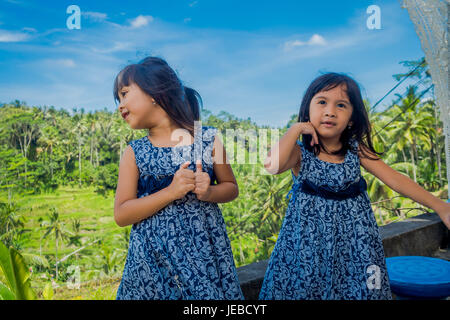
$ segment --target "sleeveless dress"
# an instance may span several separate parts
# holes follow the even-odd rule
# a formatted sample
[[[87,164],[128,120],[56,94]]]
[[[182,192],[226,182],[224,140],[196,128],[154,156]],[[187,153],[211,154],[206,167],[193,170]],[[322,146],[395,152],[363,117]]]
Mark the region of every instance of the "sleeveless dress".
[[[343,163],[332,163],[320,160],[299,141],[302,155],[301,167],[297,178],[291,170],[293,181],[292,194],[277,241],[269,261],[259,298],[269,300],[305,299],[310,300],[353,300],[392,299],[382,243],[367,191],[367,185],[361,174],[359,157],[357,153],[358,142],[352,138]]]
[[[174,201],[153,215],[133,225],[130,234],[129,247],[121,282],[118,289],[116,299],[120,300],[181,299],[244,299],[239,283],[224,220],[218,204],[198,200],[195,193],[189,192],[182,198]],[[212,185],[214,181],[212,153],[214,138],[218,129],[204,126],[195,130],[194,144],[174,147],[154,147],[147,136],[129,143],[134,152],[139,173],[137,197],[141,198],[165,188],[171,183],[174,174],[185,161],[192,161],[188,168],[195,171],[195,160],[202,159],[202,169],[210,175]]]

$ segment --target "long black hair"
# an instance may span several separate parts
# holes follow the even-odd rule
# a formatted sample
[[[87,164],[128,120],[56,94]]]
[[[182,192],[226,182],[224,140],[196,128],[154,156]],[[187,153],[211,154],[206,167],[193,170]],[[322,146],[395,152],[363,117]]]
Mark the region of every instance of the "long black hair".
[[[115,79],[113,92],[116,103],[119,102],[119,93],[122,87],[135,83],[147,94],[151,96],[173,121],[182,128],[186,129],[194,136],[194,121],[200,120],[200,109],[202,105],[202,100],[200,94],[192,88],[186,87],[185,88],[173,69],[162,58],[149,56],[145,58],[136,64],[132,64],[127,66],[121,70]]]
[[[310,84],[305,93],[302,100],[297,122],[309,122],[310,102],[317,93],[330,90],[341,85],[345,85],[346,92],[352,106],[353,110],[350,120],[353,124],[349,130],[348,126],[342,133],[340,139],[342,146],[340,150],[330,153],[337,155],[345,155],[350,146],[350,139],[356,139],[359,145],[365,147],[360,149],[364,156],[373,160],[379,159],[367,156],[366,150],[373,155],[382,155],[384,152],[376,152],[373,146],[371,136],[371,126],[369,121],[368,114],[361,95],[360,88],[356,81],[344,74],[338,73],[325,73],[317,78]],[[314,147],[310,146],[312,135],[302,135],[302,140],[305,147],[316,155],[320,153],[321,147],[326,150],[319,137],[319,145],[314,145]]]

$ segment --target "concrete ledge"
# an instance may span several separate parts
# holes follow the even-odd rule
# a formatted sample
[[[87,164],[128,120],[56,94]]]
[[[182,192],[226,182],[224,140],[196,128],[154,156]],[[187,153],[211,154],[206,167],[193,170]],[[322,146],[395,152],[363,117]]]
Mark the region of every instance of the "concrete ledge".
[[[386,257],[411,255],[424,256],[431,256],[440,248],[446,248],[448,245],[448,230],[435,212],[430,214],[424,214],[398,222],[393,223],[380,227],[380,232]]]
[[[237,268],[237,273],[244,296],[246,300],[257,300],[260,292],[266,269],[268,265],[268,260],[263,260],[258,262],[247,265]]]
[[[427,213],[402,221],[393,223],[379,227],[381,237],[386,257],[409,255],[429,256],[433,256],[439,248],[447,248],[449,244],[449,237],[447,229],[436,213]],[[245,299],[250,300],[257,300],[268,263],[268,260],[264,260],[237,268],[237,272]]]

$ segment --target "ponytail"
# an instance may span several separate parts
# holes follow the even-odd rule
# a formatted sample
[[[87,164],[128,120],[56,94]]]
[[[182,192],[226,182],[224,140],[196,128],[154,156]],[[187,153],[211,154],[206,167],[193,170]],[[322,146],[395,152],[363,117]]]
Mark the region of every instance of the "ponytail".
[[[199,121],[200,119],[200,110],[202,107],[202,100],[200,95],[197,91],[193,89],[188,87],[184,87],[184,91],[186,99],[185,101],[190,108],[191,111],[193,115],[193,117],[195,121]]]

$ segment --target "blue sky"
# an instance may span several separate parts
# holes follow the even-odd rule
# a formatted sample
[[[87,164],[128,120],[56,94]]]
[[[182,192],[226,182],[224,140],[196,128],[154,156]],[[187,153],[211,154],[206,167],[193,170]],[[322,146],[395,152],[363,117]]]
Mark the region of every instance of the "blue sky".
[[[149,54],[164,57],[177,72],[185,85],[195,88],[202,96],[205,107],[215,113],[224,110],[242,118],[249,117],[260,125],[284,126],[292,114],[297,113],[303,93],[311,81],[323,71],[344,72],[355,78],[363,88],[363,96],[374,103],[396,84],[391,75],[407,71],[399,61],[420,59],[423,55],[419,40],[406,10],[401,8],[398,0],[371,1],[359,0],[286,1],[200,0],[102,1],[61,1],[0,0],[0,103],[18,99],[30,105],[44,105],[71,110],[75,107],[88,111],[106,108],[112,112],[115,108],[112,92],[113,78],[127,64],[136,62]],[[77,4],[82,12],[80,30],[66,28],[67,6]],[[381,10],[381,30],[368,30],[366,22],[370,15],[365,11],[369,5],[378,5]],[[385,105],[395,98],[391,96],[385,100]],[[407,83],[396,92],[402,92]]]

